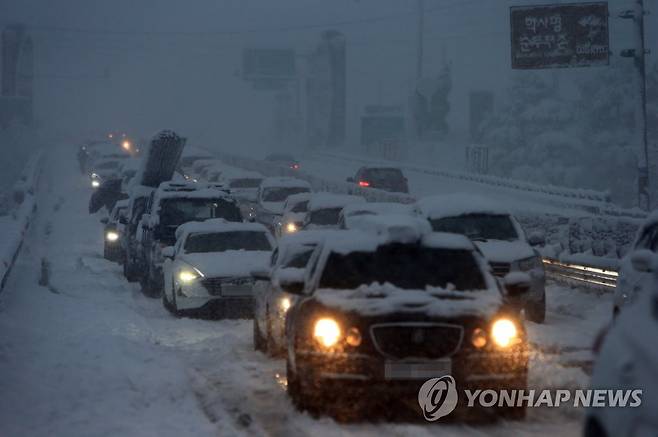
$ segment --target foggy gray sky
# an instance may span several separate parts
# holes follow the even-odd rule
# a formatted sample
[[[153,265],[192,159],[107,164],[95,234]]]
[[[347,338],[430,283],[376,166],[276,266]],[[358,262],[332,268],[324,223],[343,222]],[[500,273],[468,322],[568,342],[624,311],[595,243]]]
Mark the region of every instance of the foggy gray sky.
[[[416,23],[416,0],[124,0],[107,1],[85,0],[1,0],[0,7],[1,24],[20,21],[31,27],[36,43],[36,113],[41,125],[86,132],[93,129],[124,129],[146,133],[165,127],[179,129],[196,142],[211,142],[215,134],[226,141],[244,144],[256,144],[265,142],[272,113],[272,93],[253,91],[236,76],[241,62],[241,49],[246,46],[293,47],[302,54],[311,50],[317,42],[321,31],[328,28],[338,29],[346,35],[348,56],[348,113],[350,136],[356,138],[356,118],[365,104],[379,102],[387,104],[405,103],[414,75]],[[453,65],[452,128],[465,129],[467,93],[472,89],[491,89],[501,94],[511,76],[509,46],[509,6],[514,4],[551,3],[546,1],[464,0],[424,0],[428,11],[426,18],[425,72],[430,75],[438,70],[444,51]],[[611,44],[614,51],[624,48],[631,26],[613,17],[630,1],[610,1]],[[564,84],[588,71],[580,69],[556,72]],[[647,17],[648,41],[656,41],[655,25],[658,13]],[[309,29],[298,29],[307,25],[319,25]],[[647,1],[650,10],[656,2]]]

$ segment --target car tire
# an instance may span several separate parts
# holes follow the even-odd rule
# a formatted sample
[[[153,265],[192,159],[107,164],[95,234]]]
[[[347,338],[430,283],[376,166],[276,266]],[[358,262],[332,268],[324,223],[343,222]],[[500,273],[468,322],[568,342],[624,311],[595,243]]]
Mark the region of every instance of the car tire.
[[[266,348],[266,343],[260,331],[257,318],[254,316],[253,323],[253,340],[254,350],[258,351],[265,352]]]
[[[166,291],[163,290],[162,297],[163,306],[173,315],[177,317],[180,317],[180,312],[178,311],[177,306],[175,300],[175,294],[174,296],[174,300],[175,301],[171,302],[168,300]]]
[[[303,373],[303,369],[297,368],[297,372],[292,372],[291,366],[287,359],[286,367],[286,371],[288,383],[288,392],[296,408],[300,411],[307,411],[311,416],[318,417],[323,413],[325,405],[317,402],[317,397],[309,390],[309,386],[315,387],[318,384],[313,384],[311,377],[306,377]],[[302,370],[301,374],[298,372]]]
[[[136,282],[139,280],[139,276],[133,263],[131,263],[130,258],[126,252],[125,258],[124,256],[123,271],[124,275],[129,282]]]
[[[527,319],[535,323],[541,324],[545,322],[546,304],[546,297],[544,293],[541,299],[537,302],[532,302],[527,305],[525,311]]]

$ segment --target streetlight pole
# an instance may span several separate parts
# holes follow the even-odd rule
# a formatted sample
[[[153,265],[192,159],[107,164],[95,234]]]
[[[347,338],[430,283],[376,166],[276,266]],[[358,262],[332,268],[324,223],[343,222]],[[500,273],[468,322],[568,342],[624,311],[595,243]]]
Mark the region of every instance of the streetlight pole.
[[[635,48],[621,51],[621,57],[632,57],[637,71],[637,87],[638,95],[636,99],[636,125],[638,153],[638,206],[642,209],[647,211],[652,208],[652,195],[657,194],[652,192],[650,182],[656,184],[649,179],[656,176],[651,170],[647,132],[646,91],[646,56],[644,26],[644,0],[636,0],[634,9],[624,11],[619,14],[619,18],[633,19],[635,26]]]
[[[424,36],[424,0],[417,0],[418,23],[417,24],[417,48],[416,71],[416,79],[421,79],[423,74]]]

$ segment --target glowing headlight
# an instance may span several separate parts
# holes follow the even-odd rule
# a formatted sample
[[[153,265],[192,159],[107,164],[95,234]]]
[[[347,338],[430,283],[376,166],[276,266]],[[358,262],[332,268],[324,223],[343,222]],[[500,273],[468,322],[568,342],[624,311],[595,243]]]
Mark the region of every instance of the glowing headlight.
[[[289,233],[293,233],[297,231],[298,230],[297,225],[293,222],[289,222],[286,226],[286,231]]]
[[[316,341],[317,341],[323,346],[328,348],[333,346],[337,343],[341,336],[341,331],[340,327],[336,321],[330,318],[322,318],[315,323],[313,335]]]
[[[540,258],[536,256],[535,256],[520,260],[518,262],[519,269],[522,271],[528,271],[533,269],[542,267],[543,264]]]
[[[191,270],[183,270],[178,273],[178,279],[183,283],[190,283],[196,279],[201,276],[196,272]]]
[[[108,231],[106,234],[106,240],[109,242],[115,242],[119,239],[119,235],[117,232],[113,231]]]
[[[282,312],[287,312],[291,305],[291,301],[290,298],[286,297],[284,297],[279,300],[279,306]]]
[[[506,347],[510,346],[517,337],[518,333],[516,326],[512,320],[506,319],[500,319],[495,321],[491,329],[491,336],[496,344],[502,347]]]
[[[100,185],[100,181],[96,179],[95,179],[91,181],[91,184],[93,188],[98,188]]]
[[[127,151],[129,151],[130,150],[132,146],[130,142],[131,141],[126,140],[122,142],[122,148]]]

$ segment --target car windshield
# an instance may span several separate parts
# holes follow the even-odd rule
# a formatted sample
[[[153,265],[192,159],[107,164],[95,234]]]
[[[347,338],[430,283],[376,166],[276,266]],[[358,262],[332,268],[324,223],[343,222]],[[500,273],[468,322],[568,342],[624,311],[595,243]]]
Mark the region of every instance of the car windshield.
[[[204,233],[193,234],[189,235],[185,242],[184,249],[185,253],[202,253],[232,251],[238,250],[253,251],[270,251],[272,247],[265,233],[261,231],[230,231],[232,232]]]
[[[290,196],[296,194],[302,193],[309,192],[309,189],[305,187],[273,187],[271,188],[266,188],[263,193],[263,201],[268,202],[282,202],[286,200]]]
[[[372,168],[366,170],[365,175],[368,180],[374,182],[383,182],[402,181],[404,178],[402,174],[401,170],[394,168]]]
[[[287,258],[283,264],[285,268],[305,268],[313,252],[315,245],[305,245],[303,249],[299,249],[290,254]]]
[[[466,236],[473,240],[506,240],[510,241],[517,240],[519,237],[511,218],[507,215],[479,214],[470,214],[456,217],[448,217],[439,219],[431,220],[432,229],[436,232],[445,232],[461,234]]]
[[[353,290],[361,286],[376,283],[388,283],[403,289],[424,289],[428,287],[448,287],[450,283],[457,290],[481,290],[486,288],[483,275],[471,251],[435,248],[406,244],[390,244],[381,246],[375,252],[351,252],[347,254],[333,253],[329,256],[320,279],[319,288]]]
[[[303,201],[295,204],[294,205],[289,211],[295,213],[303,213],[307,212],[308,203],[310,202],[306,201]]]
[[[339,216],[342,208],[325,208],[327,209],[322,209],[311,212],[309,220],[309,223],[317,225],[337,225],[339,220]]]
[[[260,185],[261,179],[255,178],[242,178],[240,179],[235,179],[230,181],[229,188],[256,188]]]
[[[167,199],[162,202],[160,216],[160,224],[166,226],[177,226],[190,221],[200,221],[213,218],[222,218],[228,221],[235,222],[239,222],[243,220],[239,209],[233,202],[229,202],[223,199],[204,199],[176,198],[174,199]]]

